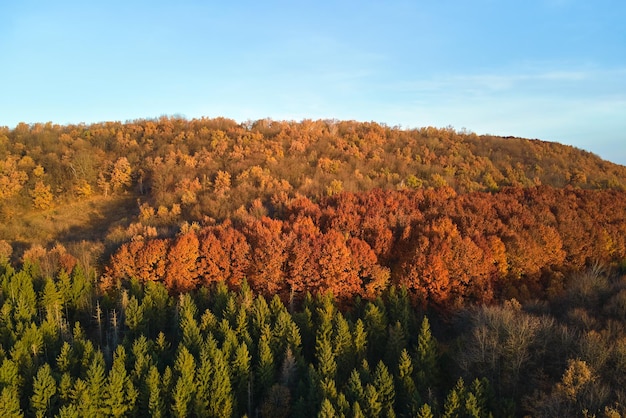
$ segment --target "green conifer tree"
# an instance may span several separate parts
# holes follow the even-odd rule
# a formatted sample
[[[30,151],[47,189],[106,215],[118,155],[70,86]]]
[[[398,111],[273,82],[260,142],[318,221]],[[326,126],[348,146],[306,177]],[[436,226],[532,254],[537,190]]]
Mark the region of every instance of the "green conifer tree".
[[[363,412],[359,403],[360,402],[354,402],[352,405],[352,418],[365,418],[365,416]]]
[[[379,417],[383,410],[383,406],[381,402],[379,394],[376,389],[373,385],[368,383],[365,387],[364,392],[363,406],[365,415],[372,417]]]
[[[319,417],[317,418],[336,418],[337,416],[334,408],[330,400],[325,398],[322,402],[321,406],[320,411],[317,416]]]
[[[20,396],[18,388],[13,385],[3,387],[0,396],[0,416],[8,418],[21,418],[25,416],[20,406]]]
[[[132,413],[134,410],[138,394],[137,390],[127,373],[125,365],[126,359],[126,353],[124,347],[121,345],[116,348],[114,356],[112,368],[109,372],[105,398],[108,414],[114,417],[121,417]]]
[[[57,329],[61,329],[63,322],[63,298],[53,279],[50,278],[46,279],[41,297],[41,303],[46,312],[46,316],[47,320],[56,325]]]
[[[374,386],[378,394],[384,415],[388,416],[393,413],[394,409],[395,394],[395,390],[393,378],[385,364],[381,360],[377,365],[374,372],[373,381]]]
[[[394,325],[389,327],[388,332],[388,338],[386,343],[386,347],[384,355],[384,360],[387,365],[394,370],[398,367],[397,366],[401,351],[406,348],[405,333],[400,322],[398,320]]]
[[[403,337],[406,340],[412,331],[416,331],[413,328],[412,313],[413,311],[407,289],[404,287],[397,288],[396,286],[392,286],[389,290],[388,297],[388,310],[389,322],[392,324],[399,322],[404,333]]]
[[[348,380],[346,387],[346,395],[348,400],[352,403],[362,403],[364,399],[364,390],[361,379],[360,375],[357,369],[353,369]]]
[[[417,388],[413,379],[413,366],[411,358],[406,349],[404,349],[400,354],[398,365],[398,369],[397,378],[398,382],[397,401],[399,415],[405,417],[413,416],[417,413],[418,407],[421,403]]]
[[[128,302],[128,304],[125,310],[125,318],[124,322],[130,333],[130,338],[136,337],[145,333],[146,329],[144,317],[144,309],[135,296],[131,296]]]
[[[60,373],[70,372],[73,368],[75,361],[72,354],[73,354],[71,345],[66,341],[64,341],[59,354],[56,359],[57,367]]]
[[[265,326],[269,324],[270,311],[267,302],[263,296],[257,296],[254,300],[251,310],[250,327],[251,338],[252,337],[254,341],[260,339],[262,330]]]
[[[0,367],[0,387],[8,386],[12,386],[19,389],[22,386],[24,378],[21,374],[17,363],[11,359],[5,358],[2,363]]]
[[[98,417],[106,415],[106,409],[104,391],[106,384],[105,366],[102,352],[98,351],[93,355],[93,359],[87,371],[86,391],[82,392],[75,389],[76,394],[84,393],[85,396],[75,399],[85,403],[80,404],[80,409],[84,410],[88,416]],[[77,383],[74,384],[76,389]]]
[[[144,415],[148,412],[149,390],[146,378],[148,372],[150,368],[154,363],[150,352],[151,350],[147,339],[143,334],[133,341],[131,351],[133,362],[133,369],[130,375],[131,381],[137,389],[138,394],[137,401],[137,408],[138,414]]]
[[[466,391],[462,377],[461,379],[460,377],[455,386],[448,394],[444,402],[443,418],[457,418],[462,416],[464,412],[464,408],[466,395]]]
[[[275,367],[274,358],[267,338],[262,338],[258,344],[258,361],[256,366],[254,383],[255,387],[255,398],[259,403],[264,397],[267,392],[275,382]]]
[[[368,340],[368,335],[363,322],[360,318],[356,321],[353,332],[353,340],[355,356],[355,363],[358,364],[362,363],[365,359],[367,354]]]
[[[368,337],[368,359],[373,364],[383,358],[386,345],[387,331],[387,322],[386,315],[383,308],[377,304],[369,302],[365,306],[364,321]]]
[[[245,342],[242,342],[235,351],[230,367],[232,378],[232,382],[235,398],[235,409],[238,415],[242,415],[247,411],[250,416],[249,393],[251,358],[248,348]]]
[[[74,382],[69,372],[64,372],[61,376],[60,381],[58,387],[58,392],[61,403],[69,403],[72,393]]]
[[[161,377],[156,366],[152,365],[149,370],[146,377],[146,384],[148,391],[147,409],[148,415],[154,418],[163,418],[167,416],[164,399]]]
[[[329,338],[321,336],[316,341],[316,361],[318,373],[322,379],[326,379],[326,378],[334,380],[337,369],[337,365],[332,345]]]
[[[48,416],[53,416],[55,411],[57,400],[57,383],[51,373],[51,369],[48,363],[44,363],[44,365],[40,367],[33,382],[33,395],[31,396],[30,403],[31,410],[36,417],[40,418]]]
[[[418,411],[416,418],[434,418],[434,415],[432,411],[430,406],[427,404],[423,404]]]
[[[233,406],[231,383],[226,362],[225,362],[223,354],[219,349],[206,348],[201,351],[199,367],[196,374],[195,387],[194,410],[196,416],[211,417],[217,417],[232,416]]]
[[[182,333],[182,343],[188,350],[192,354],[197,355],[199,352],[202,339],[196,318],[198,310],[195,303],[189,294],[181,294],[180,296],[178,309],[179,313],[179,328]]]
[[[231,416],[234,408],[234,402],[228,364],[222,352],[218,351],[214,357],[212,363],[213,367],[210,385],[210,391],[211,395],[208,407],[208,416],[218,418]]]
[[[341,384],[347,380],[351,371],[355,366],[355,351],[349,324],[341,312],[339,312],[335,315],[333,341],[334,351],[337,363],[337,381]]]
[[[174,369],[176,376],[176,381],[172,395],[172,415],[177,418],[187,417],[190,413],[192,408],[192,402],[195,395],[195,377],[196,365],[194,357],[184,345],[179,345],[178,354],[175,362]]]
[[[437,342],[431,333],[428,317],[424,316],[418,336],[418,340],[415,365],[416,378],[415,379],[416,384],[421,394],[425,394],[429,388],[433,388],[437,386],[438,380],[438,346]]]

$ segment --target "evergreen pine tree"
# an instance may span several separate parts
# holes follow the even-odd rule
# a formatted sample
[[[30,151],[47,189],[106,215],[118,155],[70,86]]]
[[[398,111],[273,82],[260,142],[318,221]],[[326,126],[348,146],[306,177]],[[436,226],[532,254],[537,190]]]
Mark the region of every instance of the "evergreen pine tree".
[[[269,307],[266,300],[263,296],[257,296],[254,300],[251,310],[251,316],[250,320],[251,324],[251,337],[255,340],[259,340],[261,336],[261,332],[265,325],[269,323],[269,318],[270,314]]]
[[[364,320],[368,338],[368,359],[373,364],[383,358],[384,352],[386,346],[387,328],[387,321],[384,309],[381,305],[368,302],[365,307]]]
[[[196,416],[208,416],[208,406],[211,395],[211,382],[213,370],[213,366],[207,349],[204,346],[200,354],[199,365],[198,365],[194,383],[195,393],[193,409]]]
[[[490,391],[491,387],[487,378],[483,378],[481,379],[475,379],[470,386],[469,390],[474,396],[476,400],[476,409],[480,412],[481,416],[487,416],[488,406],[490,402]]]
[[[423,404],[418,411],[416,418],[434,418],[434,416],[430,407],[428,404]]]
[[[301,312],[297,312],[293,314],[294,320],[299,328],[302,342],[302,353],[305,358],[310,358],[314,356],[315,341],[315,337],[313,317],[310,307],[306,305],[306,298],[305,300],[305,304]],[[309,301],[309,305],[311,305],[312,301]],[[310,300],[310,295],[308,295],[308,296]]]
[[[360,318],[356,321],[353,332],[353,340],[355,355],[355,363],[360,364],[366,359],[368,342],[368,335],[363,322]]]
[[[12,386],[16,388],[21,388],[24,379],[21,374],[17,363],[11,359],[5,358],[2,363],[0,367],[0,387],[8,386]]]
[[[232,415],[234,404],[231,382],[228,365],[222,352],[219,350],[213,358],[213,365],[212,378],[210,384],[210,391],[211,395],[208,407],[208,416],[217,418],[222,417],[227,417]]]
[[[239,416],[243,415],[247,410],[249,415],[252,415],[249,407],[249,395],[250,371],[251,357],[246,343],[242,342],[235,351],[230,367],[232,378],[232,382],[235,398],[235,408],[236,412]]]
[[[106,410],[104,392],[106,385],[106,379],[104,361],[101,351],[97,351],[94,355],[86,374],[87,379],[86,384],[86,392],[82,392],[75,389],[75,392],[84,394],[86,395],[76,400],[83,402],[78,408],[84,410],[86,415],[94,417],[100,417],[106,415]],[[78,380],[75,385],[76,388]]]
[[[45,282],[41,298],[42,305],[46,312],[46,317],[50,322],[55,324],[58,329],[62,328],[63,314],[63,298],[53,279],[47,278]]]
[[[404,333],[403,337],[406,340],[413,330],[412,323],[412,317],[411,312],[413,311],[408,293],[406,287],[399,287],[393,286],[389,289],[388,300],[388,310],[389,322],[393,324],[399,322]]]
[[[48,416],[53,416],[56,404],[57,392],[57,383],[51,373],[51,369],[48,363],[44,363],[44,365],[40,367],[33,382],[33,395],[31,396],[30,403],[31,409],[37,418]]]
[[[404,417],[414,416],[417,412],[418,406],[421,404],[420,399],[413,377],[413,366],[411,358],[406,349],[404,349],[400,354],[398,365],[398,372],[397,377],[398,379],[397,402],[399,414]]]
[[[438,368],[437,362],[438,352],[437,342],[431,333],[428,317],[424,316],[418,337],[418,341],[415,365],[416,378],[415,381],[420,393],[423,394],[430,388],[436,387],[437,382]]]
[[[385,413],[386,417],[393,413],[394,409],[395,394],[394,381],[385,364],[381,360],[377,365],[374,374],[373,384],[378,394],[382,409]]]
[[[263,338],[259,341],[258,348],[258,361],[256,366],[255,377],[254,381],[256,398],[257,402],[264,398],[267,392],[275,382],[275,369],[274,358],[268,342],[267,338]]]
[[[134,409],[138,393],[125,368],[126,354],[124,347],[120,344],[115,351],[112,368],[109,373],[106,389],[106,402],[108,413],[114,417],[121,417],[131,413]]]
[[[317,418],[336,418],[337,416],[334,408],[332,404],[329,400],[325,398],[322,402],[320,411],[317,416],[319,417]]]
[[[244,342],[249,346],[253,343],[249,333],[248,326],[248,315],[245,307],[240,305],[238,309],[234,327],[235,333],[240,341]]]
[[[405,333],[400,322],[398,320],[394,325],[389,327],[388,332],[388,337],[384,357],[385,363],[393,370],[395,370],[402,350],[406,348]]]
[[[4,418],[21,418],[25,416],[20,406],[20,400],[18,388],[12,385],[3,387],[0,396],[0,416]]]
[[[337,381],[341,384],[347,380],[351,371],[355,366],[355,354],[354,345],[352,340],[352,336],[348,322],[342,314],[338,312],[335,317],[334,324],[333,346],[337,364]]]
[[[71,402],[66,410],[69,414],[74,414],[79,417],[84,416],[104,416],[104,411],[102,410],[99,412],[94,411],[90,397],[90,389],[87,382],[79,378],[74,383],[71,395]],[[61,412],[64,408],[61,408]]]
[[[338,417],[346,417],[349,415],[350,409],[350,405],[344,393],[340,391],[336,397],[335,408]]]
[[[178,309],[179,313],[179,328],[182,333],[182,344],[187,348],[189,352],[195,355],[199,354],[200,347],[202,340],[196,317],[198,312],[196,305],[189,294],[181,294],[179,300],[179,305]]]
[[[59,354],[56,359],[57,369],[58,367],[59,372],[63,373],[72,371],[75,364],[75,360],[73,356],[72,346],[66,341],[64,341]]]
[[[363,406],[365,415],[372,417],[379,417],[383,409],[380,397],[374,386],[368,383],[365,387],[364,392]]]
[[[469,392],[466,397],[464,405],[465,415],[470,418],[481,418],[482,416],[481,410],[478,404],[477,398],[473,393]]]
[[[219,349],[213,349],[209,347],[202,350],[200,358],[200,363],[196,375],[195,386],[194,411],[196,416],[215,417],[231,416],[233,409],[232,391],[230,378],[223,354]]]
[[[73,387],[74,383],[71,376],[67,371],[61,375],[61,378],[58,387],[58,392],[61,403],[66,403],[70,401]]]
[[[352,403],[362,403],[364,399],[364,390],[361,379],[360,375],[357,369],[353,369],[348,380],[346,388],[346,395],[348,400]]]
[[[135,296],[131,296],[128,302],[128,304],[125,310],[125,318],[124,322],[126,326],[130,332],[131,338],[137,336],[142,335],[146,330],[144,318],[144,309]]]
[[[444,405],[444,411],[442,416],[445,418],[457,418],[463,415],[464,408],[466,391],[464,385],[463,379],[460,377],[455,386],[448,394],[445,400]]]
[[[178,354],[175,362],[174,369],[177,377],[174,389],[172,395],[172,415],[177,418],[187,417],[191,411],[192,403],[195,393],[195,386],[194,381],[196,366],[195,360],[193,356],[186,347],[185,345],[180,345]]]
[[[318,373],[322,379],[335,379],[337,369],[337,365],[332,345],[328,337],[319,337],[316,341],[316,361]]]
[[[352,405],[352,418],[365,418],[365,416],[363,412],[359,403],[360,402],[354,402]]]
[[[150,393],[147,383],[146,375],[154,362],[149,352],[150,348],[147,340],[145,336],[141,335],[133,342],[131,352],[133,361],[133,369],[130,375],[132,382],[137,389],[138,394],[137,399],[137,410],[139,414],[144,415],[148,412],[148,405]]]
[[[166,414],[165,404],[162,393],[163,388],[162,387],[161,377],[156,366],[152,365],[147,373],[146,384],[148,391],[147,411],[149,416],[156,418],[164,418]]]

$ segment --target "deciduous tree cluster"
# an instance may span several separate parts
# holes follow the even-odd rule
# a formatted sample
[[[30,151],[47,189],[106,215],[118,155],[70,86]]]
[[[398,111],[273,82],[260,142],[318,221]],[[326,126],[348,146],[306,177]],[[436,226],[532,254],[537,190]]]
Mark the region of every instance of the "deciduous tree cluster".
[[[103,289],[120,286],[120,281],[162,281],[171,292],[187,291],[219,281],[236,290],[245,276],[255,292],[267,295],[279,295],[285,302],[293,298],[300,300],[305,293],[332,291],[339,300],[348,300],[355,296],[373,300],[392,284],[406,287],[416,303],[450,309],[470,303],[489,303],[495,299],[514,297],[524,301],[548,293],[557,295],[565,291],[563,277],[597,263],[610,264],[626,259],[626,193],[608,190],[556,189],[544,186],[536,188],[512,188],[493,193],[481,192],[458,194],[449,187],[411,191],[373,191],[361,193],[343,193],[314,202],[302,196],[267,209],[275,214],[273,218],[250,210],[233,221],[189,229],[174,238],[140,239],[123,245],[112,257],[104,276]]]

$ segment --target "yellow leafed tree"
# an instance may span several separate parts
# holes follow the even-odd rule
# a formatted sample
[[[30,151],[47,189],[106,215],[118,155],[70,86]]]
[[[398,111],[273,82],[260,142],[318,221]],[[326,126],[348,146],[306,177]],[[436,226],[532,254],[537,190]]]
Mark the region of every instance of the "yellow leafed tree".
[[[49,208],[53,200],[53,195],[50,186],[43,183],[43,181],[37,181],[33,190],[30,191],[30,194],[33,200],[33,205],[36,209],[40,209],[44,210]]]

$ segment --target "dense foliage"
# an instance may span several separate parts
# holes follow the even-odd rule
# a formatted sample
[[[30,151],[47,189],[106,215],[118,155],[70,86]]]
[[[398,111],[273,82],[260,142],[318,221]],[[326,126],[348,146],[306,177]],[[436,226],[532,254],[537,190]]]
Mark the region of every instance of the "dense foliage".
[[[442,128],[404,129],[369,123],[333,121],[275,122],[267,119],[239,124],[224,118],[191,120],[167,118],[86,125],[22,124],[0,132],[0,416],[80,416],[353,417],[624,416],[626,411],[626,169],[584,151],[544,141],[484,136]]]
[[[297,306],[286,307],[278,297],[255,296],[244,280],[238,292],[228,291],[223,282],[172,298],[162,283],[133,281],[127,289],[99,297],[90,276],[78,266],[69,274],[62,269],[49,278],[34,264],[17,271],[5,263],[1,273],[0,370],[0,414],[4,417],[33,416],[156,416],[365,417],[462,417],[513,416],[531,413],[535,416],[617,416],[626,412],[623,405],[626,370],[626,283],[598,268],[571,279],[568,292],[558,299],[521,305],[514,299],[498,305],[466,308],[450,319],[414,308],[406,290],[393,287],[371,302],[355,297],[351,309],[341,310],[330,293],[308,296]]]
[[[433,304],[447,310],[471,303],[485,303],[515,297],[520,300],[561,294],[564,290],[564,276],[597,263],[617,263],[626,258],[626,192],[539,187],[526,189],[513,188],[491,193],[480,192],[457,194],[450,188],[410,191],[374,191],[357,194],[345,192],[323,199],[317,205],[306,198],[292,199],[273,211],[274,217],[253,211],[237,220],[216,225],[190,227],[174,238],[150,239],[139,237],[117,250],[107,267],[102,285],[104,290],[121,286],[121,282],[137,278],[140,282],[161,281],[172,292],[186,291],[221,281],[236,290],[244,276],[256,293],[281,296],[285,302],[292,298],[299,300],[304,293],[332,291],[339,300],[347,301],[356,295],[372,301],[391,285],[406,287],[414,301],[422,306]]]
[[[87,125],[21,124],[13,129],[0,128],[0,239],[19,243],[18,256],[33,243],[50,247],[57,240],[67,247],[82,240],[106,245],[109,250],[137,234],[157,236],[170,235],[186,222],[228,219],[252,208],[263,209],[300,195],[315,200],[341,192],[361,192],[377,188],[397,190],[449,186],[459,193],[478,191],[495,191],[504,187],[571,186],[586,189],[626,189],[626,168],[602,160],[593,154],[571,147],[543,141],[493,137],[437,128],[405,129],[370,123],[330,120],[291,122],[264,120],[240,124],[225,118],[189,120],[164,117],[154,120],[139,120],[125,123],[109,122]]]

